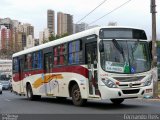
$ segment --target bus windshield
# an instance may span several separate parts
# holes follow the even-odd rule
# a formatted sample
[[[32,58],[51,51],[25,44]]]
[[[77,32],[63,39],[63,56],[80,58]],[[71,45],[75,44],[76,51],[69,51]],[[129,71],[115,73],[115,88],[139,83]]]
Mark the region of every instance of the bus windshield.
[[[116,45],[113,40],[109,41],[103,41],[104,45],[104,52],[101,52],[101,63],[102,69],[108,72],[122,73],[129,74],[139,73],[148,71],[151,67],[151,59],[149,53],[148,45],[147,42],[131,41],[123,40],[120,41],[116,40]]]

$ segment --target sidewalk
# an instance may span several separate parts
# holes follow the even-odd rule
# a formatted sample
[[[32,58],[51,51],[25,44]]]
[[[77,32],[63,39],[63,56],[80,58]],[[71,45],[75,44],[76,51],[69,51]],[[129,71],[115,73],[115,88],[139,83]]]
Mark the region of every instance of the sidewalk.
[[[142,100],[149,101],[155,101],[158,102],[156,101],[160,102],[160,95],[156,98],[145,98]]]
[[[160,96],[159,98],[155,98],[145,99],[147,101],[153,101],[160,102]]]
[[[160,101],[160,81],[158,81],[158,97],[157,98],[153,98],[147,99],[146,100],[156,101]]]
[[[155,101],[159,101],[160,103],[160,81],[158,81],[158,97],[156,98],[144,98],[144,100]]]

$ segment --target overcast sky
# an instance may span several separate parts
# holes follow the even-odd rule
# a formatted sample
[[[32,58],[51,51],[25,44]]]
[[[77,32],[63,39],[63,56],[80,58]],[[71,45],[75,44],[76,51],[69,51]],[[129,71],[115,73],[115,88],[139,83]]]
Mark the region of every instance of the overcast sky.
[[[53,9],[56,13],[58,12],[62,12],[67,13],[73,15],[73,22],[75,23],[78,21],[92,10],[97,6],[105,0],[0,0],[0,18],[4,18],[9,17],[12,19],[14,19],[18,20],[23,23],[29,23],[33,25],[35,29],[35,35],[38,39],[39,35],[39,31],[41,31],[45,28],[47,27],[47,9]],[[93,24],[91,25],[99,25],[101,26],[106,25],[110,22],[117,22],[118,25],[122,26],[126,26],[139,27],[145,29],[149,37],[151,36],[151,20],[150,5],[150,1],[152,0],[132,0],[129,3],[119,9]],[[95,11],[83,20],[82,22],[90,23],[106,14],[112,10],[129,0],[107,0],[106,2]],[[157,8],[156,6],[157,14],[157,31],[159,38],[160,36],[160,0],[156,0]]]

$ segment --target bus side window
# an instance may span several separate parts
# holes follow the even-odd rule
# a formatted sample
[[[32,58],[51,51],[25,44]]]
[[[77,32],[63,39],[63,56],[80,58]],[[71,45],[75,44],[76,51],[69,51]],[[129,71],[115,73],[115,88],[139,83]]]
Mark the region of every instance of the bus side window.
[[[41,69],[42,67],[42,51],[39,51],[38,54],[38,68]]]
[[[33,64],[32,67],[35,69],[41,69],[42,67],[42,56],[41,51],[39,51],[34,53],[33,54],[33,62],[32,60]]]
[[[18,62],[18,58],[14,58],[13,61],[13,72],[18,72],[19,69],[17,68],[19,68],[18,65],[19,67]]]
[[[95,69],[96,67],[97,69],[97,61],[98,63],[97,54],[97,47],[96,43],[88,43],[86,46],[86,53],[87,61],[86,62],[88,65],[89,70],[91,67],[91,63]]]
[[[91,53],[88,49],[87,54],[87,61],[88,67],[90,70],[91,66]]]
[[[58,47],[54,47],[54,59],[53,57],[54,61],[54,66],[58,65]]]
[[[24,69],[27,70],[28,69],[27,60],[27,55],[25,55],[24,64]]]
[[[28,69],[32,69],[32,54],[30,53],[28,54],[27,55],[27,64],[28,66],[27,65]]]
[[[97,47],[95,47],[93,53],[93,62],[94,68],[97,68],[97,65],[98,60],[97,56],[98,58],[97,53]]]
[[[68,47],[69,52],[68,55],[69,53],[68,58],[69,56],[68,61],[69,59],[68,63],[71,64],[79,64],[83,62],[82,59],[82,41],[81,40],[77,40],[69,43],[69,49]]]

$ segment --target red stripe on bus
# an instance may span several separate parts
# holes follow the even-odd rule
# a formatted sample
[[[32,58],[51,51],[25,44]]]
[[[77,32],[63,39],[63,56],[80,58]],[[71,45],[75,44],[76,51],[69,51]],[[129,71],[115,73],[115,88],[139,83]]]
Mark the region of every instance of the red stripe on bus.
[[[76,73],[82,75],[87,78],[88,78],[88,72],[89,72],[87,68],[80,66],[64,66],[66,67],[53,68],[53,73],[61,72],[65,72]]]
[[[61,67],[53,68],[52,71],[54,73],[62,72],[75,73],[82,75],[87,78],[88,78],[88,72],[89,72],[87,68],[80,66],[63,66],[65,67]],[[21,76],[20,77],[19,73],[14,73],[13,76],[13,80],[16,82],[23,80],[23,78],[27,77],[28,76],[39,74],[45,73],[44,72],[44,70],[32,70],[30,71],[23,71]]]
[[[20,81],[19,78],[19,73],[14,73],[13,76],[13,81],[17,82]]]
[[[27,77],[27,76],[39,74],[43,73],[44,70],[32,70],[30,71],[23,71],[21,75],[18,73],[14,73],[13,76],[13,80],[16,82],[23,80],[23,78]]]

